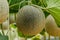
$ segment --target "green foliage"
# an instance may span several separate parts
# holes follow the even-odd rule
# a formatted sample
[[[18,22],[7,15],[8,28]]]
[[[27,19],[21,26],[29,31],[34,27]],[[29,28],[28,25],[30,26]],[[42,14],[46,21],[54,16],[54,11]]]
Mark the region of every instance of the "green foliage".
[[[18,34],[20,37],[24,37],[29,38],[33,37],[34,35],[33,36],[25,35],[21,32],[18,32]]]
[[[55,20],[59,27],[60,25],[60,9],[54,8],[50,8],[52,9],[48,9],[48,10],[54,18]]]
[[[32,40],[40,40],[40,35],[37,35],[33,37]]]
[[[45,33],[45,29],[43,29],[42,32],[39,33],[42,35],[46,34]]]
[[[17,12],[19,7],[19,2],[20,4],[21,0],[9,0],[9,8],[10,12]],[[15,5],[15,6],[14,7],[14,5]]]
[[[45,17],[46,17],[51,13],[49,13],[46,11],[44,11]]]
[[[26,0],[9,0],[11,1],[8,0],[9,4],[9,7],[10,13],[14,13],[18,12],[19,9],[25,5],[27,5],[27,4]]]
[[[12,23],[14,24],[10,24],[11,29],[12,28],[16,28],[16,24]]]
[[[0,40],[8,40],[9,39],[8,36],[4,35],[3,36],[0,32]]]
[[[40,0],[32,0],[32,3],[38,5],[38,4]]]
[[[34,38],[31,40],[41,40],[38,38]]]
[[[43,6],[41,7],[46,7],[47,5],[46,0],[32,0],[32,3],[36,5]]]
[[[47,12],[51,13],[51,15],[55,18],[56,22],[58,25],[59,27],[60,25],[60,0],[48,0],[47,3],[47,7],[46,8]]]

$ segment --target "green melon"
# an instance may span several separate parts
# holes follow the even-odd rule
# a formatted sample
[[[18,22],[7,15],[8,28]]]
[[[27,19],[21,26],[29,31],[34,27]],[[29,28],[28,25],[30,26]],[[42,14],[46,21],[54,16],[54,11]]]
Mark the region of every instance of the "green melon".
[[[7,0],[0,0],[0,24],[6,20],[8,16],[9,10],[9,6]]]
[[[23,33],[25,35],[31,35],[29,36],[35,35],[41,32],[45,26],[45,18],[44,14],[42,10],[32,6],[27,5],[23,7],[22,7],[17,14],[16,18],[16,22],[18,30],[19,31]]]

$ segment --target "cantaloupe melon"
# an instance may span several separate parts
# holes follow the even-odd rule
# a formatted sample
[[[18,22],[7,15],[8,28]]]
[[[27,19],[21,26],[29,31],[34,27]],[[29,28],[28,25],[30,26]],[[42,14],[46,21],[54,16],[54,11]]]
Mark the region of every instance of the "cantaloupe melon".
[[[2,26],[3,30],[8,30],[9,28],[9,20],[6,20],[6,21],[2,23]]]
[[[35,35],[41,32],[45,26],[45,17],[43,11],[41,9],[31,6],[27,5],[23,7],[22,7],[17,14],[16,21],[17,26],[18,30],[19,31],[23,33],[25,35],[31,35],[29,36]]]
[[[9,12],[9,6],[7,0],[0,0],[0,24],[6,20],[8,16]]]
[[[54,16],[49,15],[46,19],[46,27],[45,27],[48,34],[52,36],[60,36],[60,29],[56,23],[53,17]]]

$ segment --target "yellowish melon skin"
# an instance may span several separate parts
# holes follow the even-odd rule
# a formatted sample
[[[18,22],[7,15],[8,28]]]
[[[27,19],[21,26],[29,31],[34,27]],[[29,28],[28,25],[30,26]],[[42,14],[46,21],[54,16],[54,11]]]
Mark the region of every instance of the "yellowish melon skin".
[[[16,21],[17,26],[18,30],[19,31],[20,31],[25,35],[31,35],[29,36],[35,35],[41,32],[45,26],[45,18],[44,14],[42,10],[34,7],[32,6],[27,5],[27,6],[22,7],[17,14]]]
[[[2,26],[3,30],[8,30],[9,28],[9,20],[6,20],[6,21],[2,23]]]
[[[8,0],[0,0],[0,25],[2,23],[7,19],[9,11],[9,7],[7,1]]]
[[[53,17],[54,16],[49,15],[46,19],[46,27],[45,27],[48,34],[52,36],[60,36],[60,28],[58,28],[58,27]]]

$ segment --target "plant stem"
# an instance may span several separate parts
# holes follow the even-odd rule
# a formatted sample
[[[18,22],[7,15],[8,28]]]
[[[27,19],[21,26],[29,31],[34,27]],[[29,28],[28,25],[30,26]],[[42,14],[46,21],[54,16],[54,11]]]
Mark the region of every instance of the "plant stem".
[[[59,39],[60,40],[60,36]]]
[[[25,37],[25,40],[27,40],[27,37]]]
[[[9,32],[10,30],[9,35],[9,40],[12,40],[11,35],[11,28],[9,26]]]
[[[9,8],[13,7],[20,4],[24,3],[26,1],[22,1],[18,3],[16,3],[14,4],[9,6]]]
[[[2,24],[0,24],[1,25],[1,29],[4,36],[5,34],[4,33]]]
[[[24,39],[27,40],[27,38]]]
[[[46,36],[44,32],[44,40],[46,40]]]
[[[15,20],[16,22],[16,13],[14,14]]]
[[[55,39],[56,40],[56,36]]]
[[[9,0],[9,5],[11,2],[11,0]]]
[[[48,40],[50,40],[50,36],[49,34]]]
[[[32,4],[31,0],[28,0],[28,5],[31,5]]]

